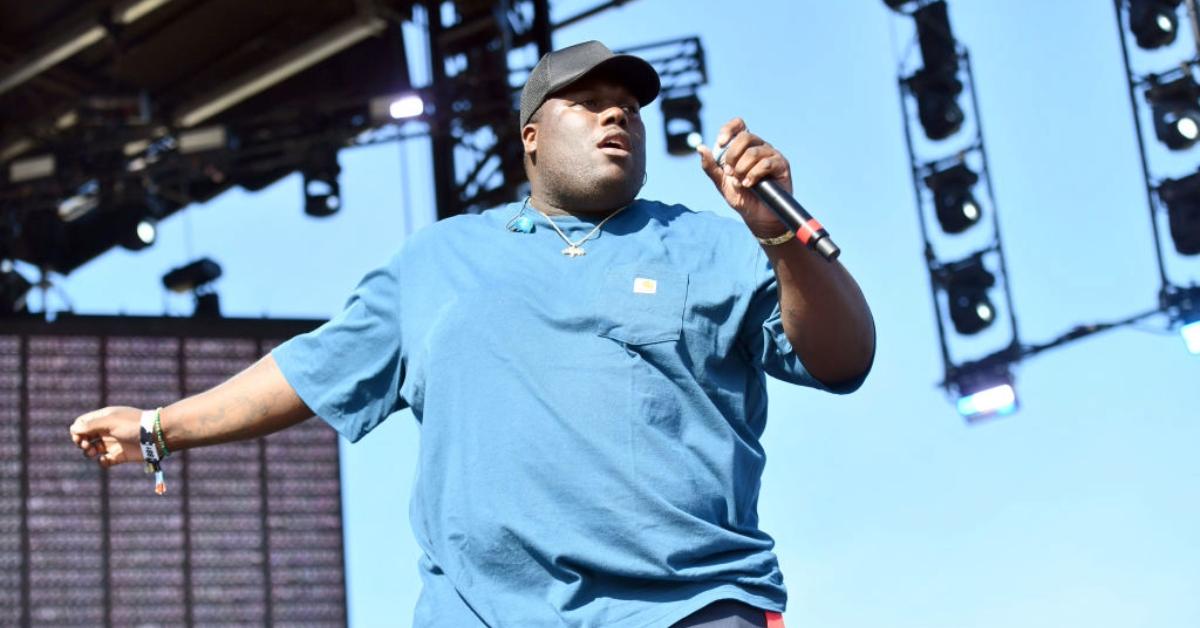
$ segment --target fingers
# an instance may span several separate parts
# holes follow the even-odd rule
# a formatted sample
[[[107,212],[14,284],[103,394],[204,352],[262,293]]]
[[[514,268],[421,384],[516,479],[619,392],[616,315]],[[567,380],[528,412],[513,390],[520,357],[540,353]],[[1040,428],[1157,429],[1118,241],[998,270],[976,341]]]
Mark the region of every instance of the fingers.
[[[718,165],[712,152],[707,146],[701,144],[696,148],[700,156],[701,167],[705,173],[720,190],[722,184],[723,174],[722,167]]]
[[[107,407],[81,415],[72,422],[69,431],[72,441],[85,457],[96,459],[101,466],[106,467],[126,461],[126,447],[131,446],[136,449],[136,430],[130,431],[131,421],[136,421],[137,408]]]
[[[743,118],[736,117],[723,125],[718,134],[715,146],[720,147],[727,145],[732,138],[748,130]]]
[[[110,412],[109,408],[104,408],[86,413],[76,418],[70,426],[70,432],[73,439],[77,444],[82,440],[90,436],[92,431],[96,426],[96,421]]]
[[[83,455],[92,458],[105,453],[106,448],[102,437],[108,432],[98,421],[108,414],[108,408],[87,413],[75,419],[69,429],[72,440],[82,451]]]
[[[102,439],[97,438],[90,441],[85,441],[80,447],[84,456],[90,458],[95,458],[99,455],[103,455],[107,452],[107,448]]]
[[[698,147],[701,157],[701,164],[706,173],[720,189],[739,194],[736,190],[753,187],[765,179],[777,179],[790,193],[791,187],[789,162],[777,149],[749,131],[744,119],[737,117],[726,123],[718,133],[716,145],[725,147],[720,164],[716,163],[712,152],[705,146]]]
[[[788,166],[786,160],[776,151],[772,149],[760,152],[756,149],[751,149],[751,151],[744,155],[734,170],[740,184],[745,187],[752,187],[764,179],[771,178],[785,178],[788,174]]]
[[[746,151],[753,146],[763,145],[765,142],[759,137],[747,131],[744,131],[732,137],[727,143],[727,147],[721,159],[722,165],[731,166],[737,163]],[[732,174],[731,168],[726,168],[726,174]]]

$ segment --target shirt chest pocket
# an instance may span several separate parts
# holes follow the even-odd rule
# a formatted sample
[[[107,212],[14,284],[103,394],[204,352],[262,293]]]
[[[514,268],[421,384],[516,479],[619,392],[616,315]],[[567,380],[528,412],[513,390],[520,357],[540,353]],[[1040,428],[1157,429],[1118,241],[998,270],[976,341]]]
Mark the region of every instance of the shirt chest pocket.
[[[681,335],[689,275],[670,270],[663,266],[648,264],[628,264],[610,267],[594,296],[594,311],[597,316],[597,334],[626,344],[639,345],[660,342],[677,341]]]

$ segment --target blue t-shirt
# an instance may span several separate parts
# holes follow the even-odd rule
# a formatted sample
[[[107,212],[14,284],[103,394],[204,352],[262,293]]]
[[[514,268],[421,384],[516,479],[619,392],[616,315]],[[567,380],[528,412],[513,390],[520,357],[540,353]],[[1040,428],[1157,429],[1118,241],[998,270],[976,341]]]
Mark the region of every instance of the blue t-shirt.
[[[533,233],[512,232],[505,226],[521,209],[520,203],[439,222],[411,236],[387,265],[366,275],[340,314],[312,333],[296,337],[272,352],[287,380],[313,411],[354,442],[394,412],[410,406],[420,426],[420,452],[410,512],[412,527],[424,555],[419,564],[423,585],[414,623],[419,627],[667,626],[717,599],[734,599],[782,613],[787,596],[770,537],[758,527],[757,502],[765,457],[760,441],[767,415],[766,374],[800,385],[829,389],[809,375],[789,347],[780,320],[775,278],[764,253],[741,221],[641,199],[608,221],[579,258],[562,255],[565,244],[542,215],[528,207]],[[573,241],[589,233],[597,221],[563,216],[554,220]],[[862,377],[833,391],[851,392]]]

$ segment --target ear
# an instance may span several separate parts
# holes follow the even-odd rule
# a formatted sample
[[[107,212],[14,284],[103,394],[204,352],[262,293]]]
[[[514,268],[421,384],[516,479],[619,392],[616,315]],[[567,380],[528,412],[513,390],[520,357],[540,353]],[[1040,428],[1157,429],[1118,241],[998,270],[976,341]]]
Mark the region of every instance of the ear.
[[[523,127],[521,133],[524,154],[528,156],[532,159],[535,157],[537,148],[537,124],[533,122],[529,122]]]

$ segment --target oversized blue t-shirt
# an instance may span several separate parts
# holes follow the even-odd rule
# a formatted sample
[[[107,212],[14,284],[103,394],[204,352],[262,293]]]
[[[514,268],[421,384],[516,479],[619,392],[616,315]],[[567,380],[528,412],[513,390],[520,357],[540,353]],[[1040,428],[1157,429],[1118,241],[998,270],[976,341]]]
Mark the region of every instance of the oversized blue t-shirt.
[[[420,451],[410,511],[413,532],[424,553],[419,564],[423,587],[414,622],[417,627],[666,626],[717,599],[736,599],[767,610],[783,611],[787,596],[770,537],[758,527],[757,502],[765,457],[760,441],[767,415],[765,374],[808,387],[827,388],[807,374],[782,331],[774,274],[764,253],[741,221],[640,199],[605,224],[580,258],[563,256],[564,242],[532,207],[533,233],[505,229],[522,204],[446,219],[411,235],[387,265],[366,275],[341,313],[320,328],[282,344],[272,353],[288,381],[311,409],[353,442],[394,412],[410,406],[420,426]],[[573,241],[590,232],[597,221],[563,216],[554,220]],[[853,391],[862,378],[834,390]]]

